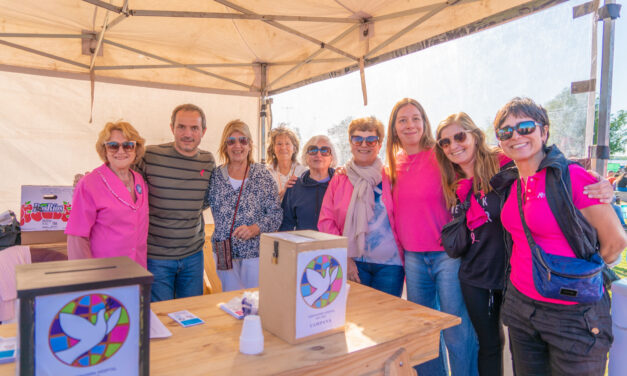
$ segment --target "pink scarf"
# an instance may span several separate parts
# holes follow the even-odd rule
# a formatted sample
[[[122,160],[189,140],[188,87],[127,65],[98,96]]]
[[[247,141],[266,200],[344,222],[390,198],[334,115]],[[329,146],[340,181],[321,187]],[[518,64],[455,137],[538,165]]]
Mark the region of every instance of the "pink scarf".
[[[473,194],[470,199],[470,206],[466,214],[466,218],[467,226],[471,231],[483,225],[487,221],[488,217],[484,210],[478,202]],[[473,188],[473,178],[468,179],[460,179],[457,186],[456,194],[461,203],[465,202],[467,195]],[[483,192],[480,193],[483,197]]]

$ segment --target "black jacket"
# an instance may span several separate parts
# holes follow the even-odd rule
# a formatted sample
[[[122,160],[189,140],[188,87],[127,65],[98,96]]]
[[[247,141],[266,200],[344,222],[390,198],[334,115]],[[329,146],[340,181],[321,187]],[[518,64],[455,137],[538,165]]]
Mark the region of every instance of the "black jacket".
[[[578,209],[573,204],[569,171],[568,166],[576,162],[568,160],[557,147],[553,145],[544,149],[546,156],[541,162],[537,172],[546,169],[546,198],[553,214],[562,232],[577,257],[587,259],[599,250],[599,246],[596,231],[589,223]],[[501,198],[501,209],[509,194],[511,185],[519,178],[518,169],[514,166],[503,170],[492,178],[490,183]],[[508,231],[504,231],[508,260],[511,256],[512,246],[512,239]],[[509,262],[506,262],[506,278],[508,278]]]
[[[287,189],[282,202],[283,218],[279,231],[304,230],[308,229],[317,231],[317,224],[323,199],[328,186],[328,182],[321,183],[311,178],[309,169],[297,180],[293,187]],[[334,169],[329,168],[329,178],[333,178]]]

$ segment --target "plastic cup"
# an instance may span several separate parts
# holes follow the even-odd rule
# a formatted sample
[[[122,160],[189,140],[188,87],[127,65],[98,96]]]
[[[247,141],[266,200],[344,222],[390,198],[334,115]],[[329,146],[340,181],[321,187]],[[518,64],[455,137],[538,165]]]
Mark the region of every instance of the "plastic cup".
[[[262,353],[264,349],[264,339],[260,317],[257,315],[246,315],[244,320],[240,337],[240,353],[253,355]]]

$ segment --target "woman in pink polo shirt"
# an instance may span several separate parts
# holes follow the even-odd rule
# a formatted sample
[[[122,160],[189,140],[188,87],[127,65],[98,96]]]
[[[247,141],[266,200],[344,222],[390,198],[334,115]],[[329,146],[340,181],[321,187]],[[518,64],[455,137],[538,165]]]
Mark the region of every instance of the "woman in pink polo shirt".
[[[131,166],[143,156],[145,141],[131,124],[125,122],[107,123],[99,135],[96,145],[96,150],[104,163],[81,179],[75,188],[69,220],[65,232],[68,236],[68,258],[73,259],[127,256],[145,268],[147,253],[148,213],[148,190],[145,182],[140,174],[132,170]]]
[[[393,207],[395,230],[404,251],[407,292],[407,299],[419,304],[461,317],[463,323],[443,331],[444,340],[450,359],[451,373],[456,376],[478,375],[477,356],[478,348],[476,335],[463,300],[458,275],[461,260],[450,258],[446,253],[440,243],[440,235],[443,226],[451,220],[451,216],[447,208],[441,181],[441,174],[436,160],[434,148],[435,143],[429,121],[423,108],[416,100],[405,98],[396,104],[391,113],[388,127],[387,156],[389,180],[392,186]],[[439,357],[416,367],[418,374],[441,376],[448,375],[444,349],[441,345]]]
[[[502,171],[492,179],[491,183],[504,201],[501,213],[501,222],[511,237],[507,242],[511,270],[501,313],[502,320],[509,330],[510,343],[515,373],[521,375],[604,375],[606,358],[612,339],[609,295],[605,292],[600,300],[592,303],[579,303],[541,295],[534,284],[531,248],[522,223],[521,210],[533,241],[548,254],[575,258],[576,252],[588,258],[596,252],[595,244],[599,244],[599,252],[606,263],[610,264],[617,260],[621,251],[627,246],[627,238],[610,205],[602,203],[583,194],[584,186],[597,181],[581,167],[567,160],[555,145],[546,146],[549,135],[549,120],[545,109],[527,98],[514,98],[497,113],[494,126],[500,145],[507,156],[514,160],[516,167]]]

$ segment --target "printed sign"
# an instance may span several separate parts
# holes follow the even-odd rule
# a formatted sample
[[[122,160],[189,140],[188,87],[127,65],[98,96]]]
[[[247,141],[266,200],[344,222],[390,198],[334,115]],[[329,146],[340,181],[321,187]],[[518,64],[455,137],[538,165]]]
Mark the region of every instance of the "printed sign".
[[[345,321],[346,297],[346,248],[341,248],[330,249],[302,252],[298,254],[297,265],[298,286],[296,300],[296,331],[295,338],[301,338],[339,327],[344,325]]]
[[[72,186],[22,186],[21,194],[20,225],[22,231],[34,231],[65,230],[70,214],[73,191]]]
[[[43,296],[35,298],[35,375],[66,375],[70,376],[105,375],[137,375],[139,358],[139,285]]]

